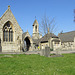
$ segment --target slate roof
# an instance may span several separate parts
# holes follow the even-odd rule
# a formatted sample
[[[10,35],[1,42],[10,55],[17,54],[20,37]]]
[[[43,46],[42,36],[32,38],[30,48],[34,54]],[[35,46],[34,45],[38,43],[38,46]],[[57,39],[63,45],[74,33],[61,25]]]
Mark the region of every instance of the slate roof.
[[[39,40],[41,39],[32,39],[34,44],[39,45]]]
[[[58,35],[62,43],[63,42],[73,42],[74,40],[75,35],[75,31],[70,31],[72,32],[61,33]]]
[[[59,38],[57,36],[52,33],[49,33],[45,35],[40,39],[41,44],[43,42],[49,42],[47,41],[51,38],[49,37],[54,38]]]

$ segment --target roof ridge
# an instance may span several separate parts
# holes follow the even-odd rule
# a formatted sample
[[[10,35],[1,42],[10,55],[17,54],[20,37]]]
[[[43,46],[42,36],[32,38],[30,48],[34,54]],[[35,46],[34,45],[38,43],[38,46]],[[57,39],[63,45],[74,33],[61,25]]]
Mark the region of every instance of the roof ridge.
[[[68,33],[75,32],[75,31],[69,31],[71,32],[59,33],[60,34],[64,34]]]

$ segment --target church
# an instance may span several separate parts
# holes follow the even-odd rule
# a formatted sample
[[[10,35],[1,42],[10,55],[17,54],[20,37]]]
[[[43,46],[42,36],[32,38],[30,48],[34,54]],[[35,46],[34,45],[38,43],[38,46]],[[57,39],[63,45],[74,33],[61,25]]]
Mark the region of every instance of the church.
[[[10,6],[8,6],[8,8],[5,12],[0,18],[0,52],[18,52],[33,51],[37,50],[46,49],[44,48],[48,46],[49,47],[51,48],[49,49],[56,50],[58,49],[63,50],[75,50],[75,31],[64,33],[57,34],[59,35],[57,37],[55,34],[51,33],[48,31],[48,33],[42,37],[43,36],[39,34],[39,25],[37,20],[35,18],[35,22],[34,20],[32,27],[33,25],[33,31],[32,38],[30,35],[28,31],[23,33],[23,32],[17,21],[14,16],[10,8]]]
[[[5,12],[0,18],[0,52],[20,52],[22,43],[22,30],[18,24],[15,18],[10,9],[10,6],[8,6],[8,8]]]
[[[24,33],[23,32],[17,21],[14,16],[10,8],[10,6],[8,6],[8,8],[5,12],[0,18],[0,52],[19,52],[28,51],[37,50],[38,49],[38,45],[40,44],[37,44],[37,40],[38,40],[42,37],[40,36],[39,35],[39,25],[36,19],[33,24],[33,33],[32,38],[30,35],[28,31]]]

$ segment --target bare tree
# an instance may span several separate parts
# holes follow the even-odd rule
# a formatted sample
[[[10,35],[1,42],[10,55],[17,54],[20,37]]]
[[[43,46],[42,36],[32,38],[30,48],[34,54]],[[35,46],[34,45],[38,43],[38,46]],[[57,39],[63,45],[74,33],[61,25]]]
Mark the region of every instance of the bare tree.
[[[45,16],[47,15],[44,15],[41,20],[40,24],[39,28],[40,26],[40,31],[39,32],[44,35],[48,33],[48,30],[51,34],[52,32],[53,34],[56,29],[56,25],[53,17],[51,20],[50,17]]]

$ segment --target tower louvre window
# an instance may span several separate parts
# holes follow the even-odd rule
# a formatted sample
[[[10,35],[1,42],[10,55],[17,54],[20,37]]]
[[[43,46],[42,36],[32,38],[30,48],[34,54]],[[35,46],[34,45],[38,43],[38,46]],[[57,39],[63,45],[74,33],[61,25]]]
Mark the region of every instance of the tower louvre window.
[[[37,24],[35,27],[35,31],[37,32]]]

